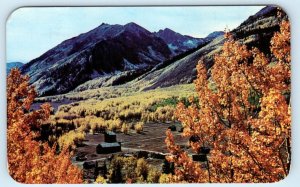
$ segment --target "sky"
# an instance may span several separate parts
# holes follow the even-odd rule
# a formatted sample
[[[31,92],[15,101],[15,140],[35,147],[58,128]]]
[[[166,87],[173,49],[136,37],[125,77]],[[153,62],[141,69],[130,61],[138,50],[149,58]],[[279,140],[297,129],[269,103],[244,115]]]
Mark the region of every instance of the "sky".
[[[38,57],[48,50],[54,47],[63,41],[70,38],[89,31],[103,23],[114,24],[125,24],[130,22],[134,22],[152,32],[167,28],[171,29],[182,34],[197,37],[204,37],[214,31],[222,31],[226,28],[233,29],[238,26],[251,15],[259,11],[263,6],[193,6],[185,7],[33,7],[21,8],[16,10],[9,16],[6,26],[6,58],[7,62],[21,62],[26,63],[33,59]]]

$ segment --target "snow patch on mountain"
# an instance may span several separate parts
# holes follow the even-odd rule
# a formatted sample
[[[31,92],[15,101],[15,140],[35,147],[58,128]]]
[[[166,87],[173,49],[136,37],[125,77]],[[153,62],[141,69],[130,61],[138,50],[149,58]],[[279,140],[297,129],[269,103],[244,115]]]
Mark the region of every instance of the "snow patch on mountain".
[[[198,46],[199,42],[200,41],[194,40],[186,40],[188,41],[184,41],[183,44],[185,46],[190,48],[194,48]]]
[[[124,70],[129,70],[138,68],[138,67],[130,62],[126,59],[123,59],[124,63]]]
[[[178,49],[178,46],[176,46],[172,44],[168,44],[168,47],[172,50],[174,51]]]
[[[158,37],[162,38],[168,45],[169,49],[176,55],[197,47],[200,45],[205,43],[205,40],[204,40],[200,38],[196,38],[178,33],[168,28],[166,28],[164,29],[159,31],[155,33]]]

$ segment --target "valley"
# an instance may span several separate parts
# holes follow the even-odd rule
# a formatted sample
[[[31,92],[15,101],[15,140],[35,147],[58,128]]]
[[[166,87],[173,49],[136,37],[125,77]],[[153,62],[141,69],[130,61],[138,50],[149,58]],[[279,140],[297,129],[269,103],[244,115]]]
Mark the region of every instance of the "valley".
[[[23,79],[29,82],[25,84],[36,90],[30,108],[20,100],[26,106],[20,109],[24,113],[38,111],[46,102],[51,105],[48,118],[44,120],[39,120],[40,126],[30,128],[35,134],[35,140],[55,148],[55,155],[66,152],[70,153],[71,164],[79,168],[85,183],[169,183],[169,177],[182,172],[187,166],[194,167],[197,176],[201,172],[207,173],[210,183],[209,162],[212,147],[220,146],[223,150],[218,152],[214,149],[212,153],[222,155],[225,161],[213,160],[220,168],[227,167],[225,158],[238,154],[228,149],[228,135],[215,135],[219,132],[225,132],[233,136],[231,122],[236,122],[238,127],[250,134],[257,128],[243,127],[234,117],[227,119],[234,113],[246,122],[243,116],[248,119],[256,118],[261,110],[260,101],[262,94],[254,89],[250,82],[246,91],[235,91],[242,94],[232,100],[226,100],[229,94],[219,83],[229,81],[215,71],[223,72],[222,68],[214,70],[215,61],[224,50],[224,43],[230,41],[229,34],[246,52],[241,54],[227,53],[228,57],[237,61],[235,57],[242,60],[236,63],[236,70],[225,75],[234,76],[238,72],[242,74],[252,72],[247,68],[256,63],[257,59],[250,56],[250,51],[261,50],[266,56],[261,57],[266,61],[271,55],[270,43],[275,32],[280,31],[280,20],[277,16],[277,7],[268,6],[251,16],[232,31],[215,31],[202,38],[198,38],[181,34],[168,28],[161,29],[156,32],[152,32],[134,22],[130,22],[123,25],[103,23],[91,30],[63,41],[40,56],[26,63],[12,63],[6,68],[9,73],[13,67],[18,67],[23,75],[28,75]],[[225,109],[234,102],[242,103],[240,107]],[[238,81],[244,80],[242,75],[231,79]],[[205,112],[212,114],[199,119],[198,117]],[[219,104],[216,109],[209,103],[213,101]],[[202,108],[201,104],[208,104],[212,109]],[[238,84],[227,89],[240,89]],[[216,144],[211,143],[219,138],[223,140]],[[216,169],[215,172],[222,176],[222,171]],[[215,134],[209,137],[204,132]],[[263,68],[272,67],[272,63]],[[245,136],[241,132],[236,135]],[[187,182],[189,179],[179,179]],[[285,95],[291,94],[286,90]],[[256,77],[252,73],[250,78]],[[212,128],[209,124],[216,124]],[[201,125],[208,123],[207,127]]]
[[[54,107],[51,116],[43,125],[42,138],[52,144],[58,141],[59,147],[68,147],[75,152],[71,162],[83,169],[85,181],[93,182],[100,171],[105,178],[107,170],[103,170],[103,162],[107,168],[115,157],[133,157],[139,159],[143,158],[147,163],[156,168],[158,172],[165,173],[162,169],[165,161],[165,156],[169,154],[165,144],[165,133],[170,126],[176,126],[172,132],[177,143],[186,151],[192,154],[189,140],[181,135],[183,126],[175,117],[176,105],[182,101],[186,107],[197,101],[197,95],[193,82],[196,78],[196,65],[201,58],[209,70],[213,65],[213,57],[221,51],[224,40],[224,32],[214,32],[204,39],[194,39],[188,36],[183,36],[169,29],[162,30],[153,34],[132,22],[124,26],[103,24],[97,28],[87,33],[71,39],[64,42],[37,59],[22,68],[24,72],[28,71],[32,82],[36,86],[40,96],[35,101],[34,108],[47,101]],[[264,43],[269,41],[269,31],[277,27],[274,21],[270,21],[273,15],[264,14],[258,18],[252,17],[255,21],[247,22],[232,31],[239,41],[251,47],[258,42]],[[96,152],[97,146],[104,141],[104,131],[116,132],[117,141],[121,148],[121,151],[100,154]],[[49,60],[50,56],[55,63],[47,62],[46,68],[51,70],[44,75],[41,69],[32,68]],[[91,44],[85,42],[97,36],[100,42]],[[123,33],[135,39],[129,42],[123,40]],[[74,44],[71,52],[65,53],[65,47]],[[256,22],[265,22],[265,27],[255,27]],[[126,47],[124,48],[117,44],[117,39],[125,43]],[[216,89],[213,80],[209,79],[211,89]],[[64,52],[67,56],[57,55],[57,50]],[[145,37],[146,43],[139,41],[141,37]],[[265,12],[275,11],[271,8],[266,8]],[[128,46],[132,41],[137,46]],[[262,31],[266,32],[266,36],[262,37]],[[58,72],[62,72],[63,76],[58,76]],[[134,51],[128,53],[127,48]],[[264,50],[263,45],[257,46]],[[186,45],[189,40],[192,45]],[[104,39],[109,35],[109,39]],[[75,68],[78,64],[79,69]],[[99,169],[98,164],[102,165]]]
[[[53,107],[53,114],[43,125],[42,137],[49,142],[58,142],[60,147],[69,146],[74,152],[73,163],[83,169],[84,173],[84,179],[91,182],[95,180],[95,169],[98,163],[110,163],[109,159],[114,155],[116,156],[127,157],[133,156],[139,158],[143,158],[160,172],[165,161],[164,157],[168,152],[164,142],[166,137],[165,132],[169,127],[175,126],[174,134],[175,140],[181,142],[181,146],[191,151],[189,147],[188,139],[181,136],[182,130],[182,126],[174,117],[175,108],[178,102],[181,101],[189,105],[189,97],[197,95],[193,84],[185,84],[145,91],[139,91],[133,88],[121,86],[97,88],[97,89],[46,97],[39,97],[32,106],[37,109],[40,104],[46,102],[50,102]],[[101,154],[96,154],[96,148],[100,143],[104,141],[104,131],[111,131],[116,133],[117,140],[121,146],[121,152]],[[92,164],[92,166],[86,167],[87,163]],[[138,127],[140,124],[142,125],[140,131]],[[81,157],[80,161],[76,160]]]

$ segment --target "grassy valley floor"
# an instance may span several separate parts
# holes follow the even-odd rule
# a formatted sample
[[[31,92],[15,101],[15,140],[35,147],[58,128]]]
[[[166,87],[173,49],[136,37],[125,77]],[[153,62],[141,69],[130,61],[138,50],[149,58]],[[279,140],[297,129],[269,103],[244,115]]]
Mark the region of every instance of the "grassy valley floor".
[[[79,92],[72,92],[67,94],[47,97],[37,98],[33,108],[37,108],[41,103],[48,102],[53,106],[53,112],[49,120],[43,124],[46,133],[42,134],[43,138],[48,137],[48,142],[58,142],[60,148],[67,146],[74,151],[72,162],[76,165],[83,169],[85,181],[93,182],[98,175],[104,176],[108,174],[99,174],[97,170],[99,164],[110,164],[113,155],[124,157],[133,157],[137,159],[143,158],[149,166],[154,167],[159,173],[163,173],[163,165],[165,161],[165,157],[168,153],[165,142],[166,137],[165,132],[171,126],[177,127],[173,132],[175,140],[185,150],[189,152],[188,139],[182,137],[181,124],[177,122],[174,116],[175,108],[178,102],[183,102],[188,105],[189,103],[188,98],[196,95],[193,84],[184,84],[169,87],[146,91],[139,91],[133,88],[121,86],[107,87]],[[116,133],[117,140],[121,145],[121,152],[106,154],[97,154],[96,149],[97,145],[104,141],[104,131],[112,131]]]

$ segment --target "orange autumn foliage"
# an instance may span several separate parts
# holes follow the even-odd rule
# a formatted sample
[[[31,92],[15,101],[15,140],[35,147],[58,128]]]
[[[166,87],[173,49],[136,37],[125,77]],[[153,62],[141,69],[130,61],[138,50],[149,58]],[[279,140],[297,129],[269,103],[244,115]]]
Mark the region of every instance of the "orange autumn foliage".
[[[39,128],[42,122],[48,118],[50,114],[50,104],[43,104],[39,110],[30,111],[31,104],[36,96],[36,93],[33,87],[29,85],[29,76],[22,76],[18,69],[12,69],[7,79],[7,146],[8,166],[9,172],[13,179],[19,182],[24,183],[82,183],[82,173],[77,167],[73,166],[70,160],[71,155],[66,148],[59,154],[56,153],[56,146],[51,148],[48,144],[36,140],[39,135],[38,131],[34,130]]]
[[[290,65],[290,23],[284,19],[280,25],[280,32],[275,33],[271,41],[270,47],[272,55],[270,59],[256,48],[250,50],[244,45],[235,40],[228,32],[225,36],[226,40],[221,53],[215,56],[210,79],[207,75],[208,73],[202,61],[197,65],[197,77],[195,84],[199,99],[200,110],[196,104],[186,107],[181,102],[177,107],[176,115],[184,128],[183,137],[198,137],[197,141],[190,143],[193,150],[197,155],[201,147],[208,147],[212,149],[207,157],[209,166],[200,168],[200,163],[192,160],[189,154],[176,145],[171,132],[167,131],[166,143],[171,155],[167,159],[175,164],[175,175],[171,177],[173,182],[226,182],[240,183],[251,182],[277,182],[288,175],[290,162],[291,110],[289,97],[291,72]],[[211,89],[211,84],[215,84],[215,89]]]

